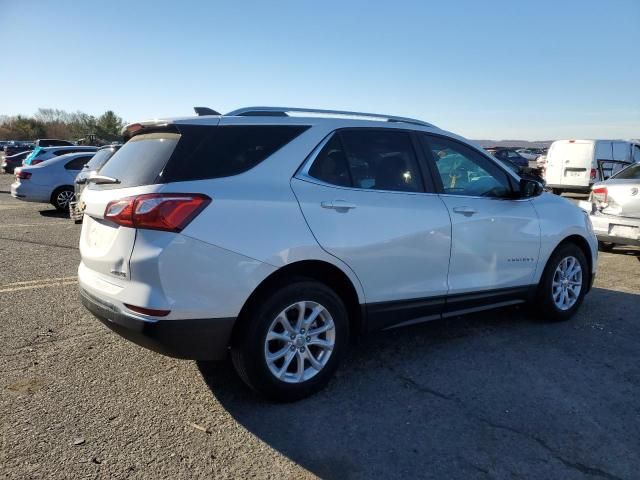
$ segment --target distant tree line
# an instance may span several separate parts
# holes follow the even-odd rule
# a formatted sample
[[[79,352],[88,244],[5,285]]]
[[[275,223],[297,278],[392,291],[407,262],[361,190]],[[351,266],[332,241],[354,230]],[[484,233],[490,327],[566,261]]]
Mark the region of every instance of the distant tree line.
[[[95,138],[97,143],[121,140],[121,130],[124,125],[123,119],[110,110],[97,117],[79,111],[72,113],[57,109],[41,108],[32,116],[0,116],[0,140],[34,140],[40,138],[56,138],[76,141],[82,139]]]

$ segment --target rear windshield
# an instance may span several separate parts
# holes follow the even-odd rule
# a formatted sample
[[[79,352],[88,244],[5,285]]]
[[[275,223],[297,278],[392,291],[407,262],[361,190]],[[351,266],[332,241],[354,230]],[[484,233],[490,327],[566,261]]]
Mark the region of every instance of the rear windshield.
[[[99,170],[114,154],[116,150],[111,148],[103,149],[98,151],[85,166],[85,169],[94,170]]]
[[[636,164],[628,167],[621,171],[617,174],[611,177],[617,179],[631,179],[640,180],[640,164]]]
[[[249,126],[190,126],[180,126],[180,133],[159,132],[135,136],[124,145],[101,170],[100,174],[118,179],[120,184],[91,185],[90,188],[123,188],[150,184],[209,179],[237,175],[254,167],[306,130],[308,126],[275,126],[271,125]]]
[[[105,164],[100,173],[102,175],[119,179],[120,184],[106,184],[100,185],[90,184],[89,189],[97,188],[102,189],[131,187],[156,183],[161,172],[174,150],[180,138],[179,134],[164,132],[139,135],[132,138]]]

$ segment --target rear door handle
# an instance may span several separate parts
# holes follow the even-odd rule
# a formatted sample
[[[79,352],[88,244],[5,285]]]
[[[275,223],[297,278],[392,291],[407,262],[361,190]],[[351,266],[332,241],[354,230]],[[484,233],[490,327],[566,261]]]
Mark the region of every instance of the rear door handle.
[[[338,210],[344,210],[355,209],[356,205],[352,203],[347,202],[343,200],[334,200],[332,201],[322,201],[321,206],[322,208]]]
[[[456,213],[461,214],[467,216],[471,216],[477,213],[477,211],[473,208],[465,206],[460,206],[462,207],[454,207],[453,210]]]

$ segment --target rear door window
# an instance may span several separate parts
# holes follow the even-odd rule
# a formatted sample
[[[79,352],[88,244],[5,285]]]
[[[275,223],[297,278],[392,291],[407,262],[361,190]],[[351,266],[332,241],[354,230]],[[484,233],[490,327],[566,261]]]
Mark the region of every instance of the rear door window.
[[[81,170],[87,162],[91,159],[91,155],[86,155],[88,156],[84,156],[78,157],[72,160],[65,164],[64,168],[68,170]]]
[[[340,135],[346,150],[349,168],[353,184],[356,188],[380,190],[410,192],[423,192],[424,188],[416,156],[409,133],[388,129],[354,129],[341,131]]]
[[[351,187],[352,185],[348,167],[346,154],[339,136],[335,133],[320,152],[309,170],[309,175],[324,182],[334,185],[346,187]]]

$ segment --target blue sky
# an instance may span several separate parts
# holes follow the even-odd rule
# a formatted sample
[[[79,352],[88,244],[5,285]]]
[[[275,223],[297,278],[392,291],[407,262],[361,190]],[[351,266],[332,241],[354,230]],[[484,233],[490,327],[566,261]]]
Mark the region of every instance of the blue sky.
[[[129,121],[165,116],[190,115],[195,104],[225,112],[244,105],[285,105],[375,112],[417,117],[473,139],[549,139],[573,137],[640,137],[640,0],[435,1],[225,1],[74,1],[0,0],[0,44],[4,53],[0,77],[0,114],[33,114],[40,106],[99,114],[110,108]]]

